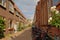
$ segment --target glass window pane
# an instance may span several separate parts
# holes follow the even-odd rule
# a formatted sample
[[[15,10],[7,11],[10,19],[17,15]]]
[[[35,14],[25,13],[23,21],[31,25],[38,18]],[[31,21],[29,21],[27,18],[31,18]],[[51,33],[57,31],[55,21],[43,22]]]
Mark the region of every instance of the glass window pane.
[[[16,15],[20,15],[19,14],[16,10]]]
[[[0,0],[0,5],[4,6],[5,8],[6,6],[6,0]]]
[[[2,3],[5,8],[6,6],[6,0],[3,0]]]
[[[9,11],[14,12],[14,8],[12,3],[9,1]]]
[[[0,6],[2,4],[2,0],[0,0]]]

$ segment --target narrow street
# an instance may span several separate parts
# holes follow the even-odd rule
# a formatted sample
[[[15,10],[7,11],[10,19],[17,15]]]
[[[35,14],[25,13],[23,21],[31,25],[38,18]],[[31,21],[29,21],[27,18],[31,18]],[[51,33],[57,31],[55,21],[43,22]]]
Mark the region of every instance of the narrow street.
[[[17,0],[19,1],[15,0],[0,0],[0,40],[60,40],[60,0]]]

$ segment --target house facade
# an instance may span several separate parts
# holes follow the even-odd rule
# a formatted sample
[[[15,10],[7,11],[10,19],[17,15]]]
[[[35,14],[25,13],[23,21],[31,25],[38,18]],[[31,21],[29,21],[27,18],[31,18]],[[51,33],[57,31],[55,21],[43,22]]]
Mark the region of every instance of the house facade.
[[[9,29],[12,29],[17,30],[17,28],[20,22],[21,23],[26,24],[27,22],[26,18],[25,17],[22,13],[20,9],[19,11],[19,9],[13,1],[14,0],[0,0],[0,17],[2,17],[2,18],[5,22],[5,27],[6,33],[9,33]]]

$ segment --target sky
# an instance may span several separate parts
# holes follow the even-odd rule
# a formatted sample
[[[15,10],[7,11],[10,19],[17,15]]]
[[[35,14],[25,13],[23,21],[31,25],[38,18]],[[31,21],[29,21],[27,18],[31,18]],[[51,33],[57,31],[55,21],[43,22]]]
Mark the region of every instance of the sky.
[[[53,5],[57,5],[57,2],[60,2],[60,0],[53,0]]]
[[[39,0],[14,0],[14,1],[18,7],[22,12],[23,15],[28,19],[33,19],[35,11],[35,10],[37,3]],[[55,3],[54,6],[58,0],[53,0],[53,2]]]
[[[39,0],[14,0],[14,1],[18,7],[22,12],[24,16],[28,19],[32,19],[31,20],[35,17],[34,16],[36,5]]]

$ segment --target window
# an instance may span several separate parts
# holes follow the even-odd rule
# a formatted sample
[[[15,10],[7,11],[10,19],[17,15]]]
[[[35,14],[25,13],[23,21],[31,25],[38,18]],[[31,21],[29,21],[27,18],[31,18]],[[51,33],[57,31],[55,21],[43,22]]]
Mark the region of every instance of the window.
[[[20,15],[18,11],[16,11],[16,16],[18,16],[19,18]]]
[[[12,24],[12,20],[9,20],[9,28],[11,28]]]
[[[14,8],[12,3],[9,1],[9,11],[14,12]]]
[[[51,16],[50,12],[51,14],[50,9],[52,6],[52,0],[48,0],[47,4],[48,6],[48,18],[52,17]]]
[[[20,15],[19,14],[16,10],[16,15]]]
[[[22,18],[21,14],[20,16],[19,16],[21,20]]]
[[[4,6],[5,8],[6,6],[6,0],[0,0],[0,5]]]

